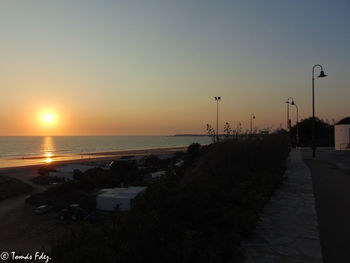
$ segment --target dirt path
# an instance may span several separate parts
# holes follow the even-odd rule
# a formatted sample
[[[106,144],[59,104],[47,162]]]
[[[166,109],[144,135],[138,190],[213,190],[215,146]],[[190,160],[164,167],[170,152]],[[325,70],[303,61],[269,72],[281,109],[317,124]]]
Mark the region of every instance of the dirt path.
[[[33,183],[30,179],[37,175],[37,168],[33,168],[27,167],[25,168],[16,168],[4,170],[0,170],[0,175],[4,176],[8,176],[12,178],[16,178],[27,184],[31,185],[34,189],[30,194],[31,194],[43,191],[47,189],[47,186],[41,186]],[[10,198],[0,201],[0,221],[8,213],[14,209],[18,208],[20,206],[24,203],[25,199],[28,195],[29,194],[25,194]]]
[[[321,151],[317,153],[316,159],[312,159],[309,151],[303,151],[304,160],[311,170],[312,175],[314,192],[316,200],[316,208],[318,216],[322,251],[323,257],[325,263],[344,262],[350,262],[350,251],[349,247],[350,241],[350,176],[347,172],[350,166],[350,153],[342,153],[331,151]]]
[[[72,227],[79,226],[79,222],[62,222],[57,218],[57,214],[54,212],[43,215],[34,215],[33,206],[20,203],[16,208],[8,212],[0,221],[0,251],[10,251],[21,252],[25,254],[31,252],[41,252],[45,251],[49,253],[51,242],[65,233]]]
[[[26,193],[15,197],[6,199],[0,202],[0,251],[9,251],[24,252],[22,253],[49,251],[50,243],[63,233],[70,230],[70,226],[61,222],[57,218],[54,212],[39,216],[34,214],[34,206],[25,203]],[[34,184],[30,179],[37,175],[37,167],[23,167],[21,168],[16,168],[0,170],[0,175],[7,176],[18,179],[33,186],[34,190],[30,194],[43,191],[49,186],[42,186]]]

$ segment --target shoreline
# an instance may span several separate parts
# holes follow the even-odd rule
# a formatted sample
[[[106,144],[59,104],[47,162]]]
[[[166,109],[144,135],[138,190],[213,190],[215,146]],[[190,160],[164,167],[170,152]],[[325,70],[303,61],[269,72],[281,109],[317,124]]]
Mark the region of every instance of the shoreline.
[[[43,162],[35,163],[21,164],[4,167],[0,167],[1,172],[8,170],[19,169],[32,168],[36,168],[40,167],[44,165],[58,165],[74,163],[82,163],[96,161],[104,161],[111,160],[125,156],[139,156],[156,155],[171,154],[177,151],[184,151],[189,147],[185,146],[179,146],[175,147],[170,147],[154,148],[146,149],[124,150],[113,151],[99,152],[85,153],[66,155],[62,155],[44,156],[40,157],[36,156],[32,157],[11,159],[11,161],[15,162],[41,160]],[[50,162],[44,161],[50,158]],[[62,159],[55,159],[56,158],[64,158]]]

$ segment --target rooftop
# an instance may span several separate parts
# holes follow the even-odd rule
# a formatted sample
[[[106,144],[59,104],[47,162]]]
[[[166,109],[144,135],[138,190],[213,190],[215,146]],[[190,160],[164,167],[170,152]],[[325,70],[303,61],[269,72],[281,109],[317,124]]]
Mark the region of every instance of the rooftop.
[[[132,187],[124,188],[109,188],[101,189],[101,194],[98,196],[120,198],[124,198],[131,199],[135,197],[139,194],[145,191],[147,187],[138,187],[130,186]]]
[[[350,117],[345,117],[347,118],[344,118],[336,123],[336,125],[339,125],[350,124]]]

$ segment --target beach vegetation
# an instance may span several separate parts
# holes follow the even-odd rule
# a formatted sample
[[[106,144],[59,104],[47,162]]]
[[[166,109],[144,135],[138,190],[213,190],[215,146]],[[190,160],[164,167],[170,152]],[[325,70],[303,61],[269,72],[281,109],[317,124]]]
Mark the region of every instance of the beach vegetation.
[[[224,126],[224,137],[225,139],[229,139],[233,134],[234,132],[231,127],[229,123],[227,121]]]
[[[216,133],[215,129],[209,124],[207,124],[206,127],[207,132],[208,136],[212,139],[212,143],[215,143],[217,140],[218,139]]]
[[[152,155],[145,156],[142,161],[145,166],[149,168],[153,168],[157,169],[160,160],[157,155],[151,154]]]
[[[57,170],[51,165],[43,165],[39,167],[38,170],[38,174],[41,175],[49,175],[50,172],[54,172]]]
[[[43,175],[39,175],[32,178],[31,181],[39,185],[47,185],[57,183],[63,183],[64,181],[64,179],[62,178],[50,176],[47,174],[41,174]]]

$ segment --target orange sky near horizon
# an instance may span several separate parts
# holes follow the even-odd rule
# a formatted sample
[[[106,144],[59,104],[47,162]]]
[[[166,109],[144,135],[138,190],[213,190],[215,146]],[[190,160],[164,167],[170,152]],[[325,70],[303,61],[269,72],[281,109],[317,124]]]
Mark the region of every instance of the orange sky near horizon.
[[[61,104],[57,102],[19,103],[14,112],[10,115],[0,113],[0,117],[6,125],[6,131],[1,131],[1,136],[69,136],[110,135],[169,135],[187,133],[197,133],[202,134],[206,133],[206,124],[209,123],[214,127],[216,124],[216,104],[214,99],[206,99],[203,103],[185,104],[182,102],[150,102],[150,106],[146,107],[141,103],[136,105],[118,104],[108,112],[93,105],[85,108],[67,104]],[[240,113],[231,112],[232,104],[226,101],[224,97],[219,105],[219,119],[221,132],[225,121],[229,122],[234,129],[240,121],[244,129],[248,129],[249,123],[249,113],[244,120],[236,121]],[[257,117],[254,121],[254,126],[260,126],[264,128],[274,128],[260,123],[268,123],[268,119],[264,118],[261,114],[255,113]],[[53,115],[54,121],[48,124],[43,121],[44,115],[48,113]],[[270,112],[272,118],[274,113]]]

